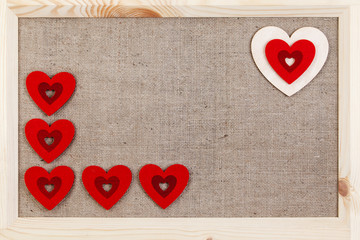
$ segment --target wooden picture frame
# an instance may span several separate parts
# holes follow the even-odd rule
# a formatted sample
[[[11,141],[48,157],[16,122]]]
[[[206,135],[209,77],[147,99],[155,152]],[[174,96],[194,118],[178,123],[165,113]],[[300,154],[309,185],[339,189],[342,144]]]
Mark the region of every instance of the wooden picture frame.
[[[124,239],[128,240],[153,239],[199,240],[236,239],[288,240],[292,239],[315,240],[360,240],[360,32],[360,2],[356,0],[252,0],[217,0],[171,1],[159,0],[155,1],[145,0],[9,0],[1,0],[0,11],[1,15],[0,28],[0,177],[0,239],[50,240],[54,239]],[[18,17],[251,17],[260,17],[339,17],[339,23],[339,172],[339,188],[338,217],[329,218],[153,218],[18,218],[18,62]]]

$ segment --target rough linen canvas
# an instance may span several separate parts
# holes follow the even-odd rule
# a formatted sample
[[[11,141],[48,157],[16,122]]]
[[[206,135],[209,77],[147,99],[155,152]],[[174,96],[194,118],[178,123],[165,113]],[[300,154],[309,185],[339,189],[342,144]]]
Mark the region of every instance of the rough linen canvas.
[[[338,74],[337,70],[338,18],[236,18],[98,19],[34,19],[20,18],[19,27],[19,217],[270,217],[337,217],[338,109]],[[318,76],[297,94],[287,97],[268,82],[254,64],[250,50],[251,39],[257,30],[270,25],[281,27],[290,34],[300,27],[309,26],[319,28],[327,36],[330,46],[328,59]],[[141,167],[148,163],[156,164],[164,168],[177,163],[185,165],[190,170],[190,182],[181,196],[166,210],[161,209],[146,195],[139,183],[138,174]],[[27,142],[24,132],[25,123],[34,118],[40,118],[50,123],[60,119],[68,119],[74,123],[76,130],[75,138],[69,148],[53,163],[48,164],[41,160]],[[74,96],[56,113],[49,118],[37,107],[28,94],[25,83],[27,75],[34,70],[43,71],[51,76],[62,71],[70,72],[76,77],[77,85]],[[108,212],[90,197],[81,182],[82,171],[88,166],[95,165],[107,169],[120,164],[128,166],[134,175],[128,193]],[[71,166],[75,174],[75,184],[66,199],[50,212],[34,199],[24,184],[24,172],[32,166],[40,166],[50,170],[59,165]]]

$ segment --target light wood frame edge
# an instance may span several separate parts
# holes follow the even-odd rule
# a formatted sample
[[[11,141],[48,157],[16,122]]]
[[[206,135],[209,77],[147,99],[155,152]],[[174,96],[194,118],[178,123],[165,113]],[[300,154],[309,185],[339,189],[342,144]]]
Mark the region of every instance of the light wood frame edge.
[[[7,5],[5,1],[0,2],[1,23],[0,28],[0,163],[0,239],[92,239],[176,239],[180,240],[191,239],[251,239],[282,240],[297,239],[356,240],[360,239],[360,146],[360,29],[360,5],[350,5],[353,1],[306,0],[308,6],[294,4],[290,0],[288,5],[264,6],[264,1],[253,1],[251,6],[245,6],[247,1],[239,0],[237,5],[226,4],[226,7],[219,7],[218,1],[197,1],[193,4],[166,4],[156,0],[156,4],[146,4],[154,1],[122,1],[123,5],[115,5],[97,4],[87,5],[80,0],[57,0],[55,5],[53,0],[43,0],[41,4],[35,0],[26,1],[27,6],[23,0],[10,0]],[[339,217],[333,218],[204,218],[146,219],[118,218],[114,219],[84,218],[18,218],[18,171],[17,164],[18,144],[17,140],[18,130],[18,25],[18,17],[100,17],[104,16],[143,17],[153,17],[153,12],[165,17],[178,16],[185,17],[200,16],[216,17],[227,16],[339,16],[339,185]],[[139,9],[145,9],[145,12],[138,14]],[[117,14],[108,14],[113,10]],[[280,1],[266,1],[275,3]]]

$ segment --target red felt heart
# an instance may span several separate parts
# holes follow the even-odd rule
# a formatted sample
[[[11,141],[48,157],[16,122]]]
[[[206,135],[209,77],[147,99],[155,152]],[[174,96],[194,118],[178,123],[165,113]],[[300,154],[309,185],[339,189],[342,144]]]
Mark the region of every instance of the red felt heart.
[[[38,106],[41,109],[49,116],[56,112],[59,109],[66,103],[73,93],[75,88],[76,83],[75,79],[72,74],[65,72],[58,73],[54,77],[50,79],[47,74],[40,71],[36,71],[29,74],[26,80],[27,89],[30,95],[34,101]],[[54,94],[50,96],[46,93],[51,92]]]
[[[314,44],[308,40],[302,40],[296,41],[291,47],[284,41],[279,39],[275,39],[268,42],[265,49],[266,58],[271,66],[278,75],[289,84],[291,84],[296,80],[306,71],[313,61],[315,56],[316,50]],[[286,62],[286,58],[293,58],[295,61],[290,67]]]
[[[153,200],[157,204],[164,209],[165,209],[169,206],[179,197],[186,187],[189,179],[189,171],[185,166],[178,164],[173,165],[169,167],[164,171],[159,167],[152,164],[145,165],[140,171],[139,174],[140,183],[145,191]],[[168,185],[166,189],[162,189],[159,185],[163,183]]]
[[[83,183],[86,189],[93,198],[102,206],[107,210],[111,208],[121,199],[128,189],[131,183],[132,178],[132,174],[129,168],[122,165],[118,165],[113,167],[107,172],[101,168],[97,166],[89,166],[83,171],[82,178]],[[110,184],[111,186],[110,190],[106,191],[103,186],[105,184]]]
[[[53,169],[49,174],[44,168],[38,167],[32,167],[27,170],[24,177],[26,186],[35,199],[40,202],[43,206],[49,210],[51,210],[61,202],[68,193],[72,187],[74,180],[74,173],[69,167],[65,166],[60,166]],[[48,191],[45,186],[48,185],[53,185],[52,191]]]
[[[48,163],[52,162],[54,160],[64,152],[71,142],[73,138],[75,133],[75,129],[73,125],[70,121],[66,120],[58,120],[50,126],[44,121],[40,119],[32,119],[26,124],[25,129],[25,134],[27,139],[29,143],[42,159]],[[47,138],[52,138],[53,142],[49,144],[45,142]]]

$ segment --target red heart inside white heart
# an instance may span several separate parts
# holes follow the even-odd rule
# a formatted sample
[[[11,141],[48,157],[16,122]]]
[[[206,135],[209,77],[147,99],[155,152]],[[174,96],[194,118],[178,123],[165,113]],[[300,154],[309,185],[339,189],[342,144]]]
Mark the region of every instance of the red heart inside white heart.
[[[303,88],[319,73],[327,59],[329,48],[329,44],[325,35],[318,28],[308,27],[301,28],[294,32],[290,37],[285,31],[280,28],[272,26],[268,27],[265,27],[259,30],[254,36],[251,43],[251,49],[254,60],[258,68],[268,81],[281,91],[288,96],[291,96]],[[281,40],[287,43],[291,47],[296,42],[302,40],[308,40],[315,46],[315,56],[310,65],[301,75],[300,77],[290,84],[283,80],[269,63],[265,53],[266,45],[271,41],[277,39]],[[284,60],[288,66],[296,64],[290,57]]]

